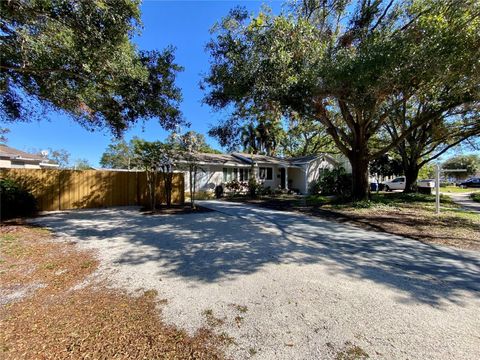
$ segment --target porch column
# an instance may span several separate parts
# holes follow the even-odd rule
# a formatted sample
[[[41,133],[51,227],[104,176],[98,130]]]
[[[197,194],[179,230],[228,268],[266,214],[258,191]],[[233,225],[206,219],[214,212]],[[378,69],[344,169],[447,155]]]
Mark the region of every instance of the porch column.
[[[308,170],[307,166],[309,165],[303,165],[302,168],[302,170],[304,174],[304,178],[305,190],[304,194],[308,194],[309,191],[308,186]]]
[[[285,167],[285,189],[288,190],[288,167]]]

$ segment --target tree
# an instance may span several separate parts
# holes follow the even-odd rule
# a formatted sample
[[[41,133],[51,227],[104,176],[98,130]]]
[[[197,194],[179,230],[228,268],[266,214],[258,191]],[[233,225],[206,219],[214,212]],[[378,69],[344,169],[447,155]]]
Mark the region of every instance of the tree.
[[[6,134],[7,134],[11,131],[7,128],[4,128],[0,127],[0,143],[6,143],[7,141],[7,139]]]
[[[340,151],[351,161],[353,176],[353,198],[363,200],[368,194],[368,163],[392,150],[413,131],[424,123],[453,108],[478,99],[480,39],[479,1],[473,0],[460,2],[453,0],[414,0],[410,2],[379,1],[362,1],[355,5],[348,1],[302,1],[289,12],[276,16],[264,10],[257,17],[251,17],[242,9],[235,9],[214,28],[215,37],[208,46],[212,59],[211,69],[202,86],[208,90],[204,101],[216,109],[233,108],[238,114],[253,104],[278,103],[286,117],[296,116],[304,121],[322,123]],[[399,134],[398,139],[382,145],[374,140],[391,113],[401,104],[439,89],[448,88],[452,101],[429,104],[423,115]],[[228,125],[234,126],[235,122],[230,119]]]
[[[63,149],[55,149],[49,148],[47,158],[53,162],[59,165],[59,168],[66,169],[70,167],[70,157],[71,155],[67,150]]]
[[[240,134],[241,143],[245,152],[256,154],[263,154],[269,156],[273,156],[277,155],[278,149],[284,136],[284,131],[279,121],[275,120],[259,119],[258,121],[249,123],[241,129]]]
[[[182,122],[178,104],[181,99],[180,91],[175,85],[176,73],[182,69],[174,63],[173,48],[168,48],[162,51],[139,51],[131,41],[140,28],[139,2],[134,0],[116,1],[100,1],[47,0],[43,1],[3,1],[1,8],[0,33],[0,114],[3,121],[27,120],[49,109],[62,111],[89,129],[109,127],[117,137],[131,124],[140,119],[158,118],[162,126],[169,131]]]
[[[58,164],[60,169],[67,169],[71,166],[70,162],[70,158],[71,154],[67,150],[63,149],[54,149],[50,148],[46,149],[30,148],[28,151],[29,153],[36,154],[43,157],[47,160],[52,162]]]
[[[183,162],[184,161],[189,174],[189,182],[190,200],[191,208],[194,209],[195,205],[196,183],[198,170],[201,170],[197,155],[199,151],[203,146],[204,138],[193,131],[190,131],[182,135],[176,134],[172,134],[172,141],[176,144]]]
[[[221,154],[222,152],[213,148],[207,143],[204,135],[192,130],[183,135],[183,136],[187,136],[195,142],[197,151],[203,153],[208,153]],[[181,150],[184,145],[181,135],[180,137],[177,133],[174,132],[168,136],[166,140],[166,144],[170,144],[175,148]]]
[[[177,155],[177,152],[174,147],[170,144],[161,144],[162,154],[162,161],[159,169],[162,174],[162,180],[165,198],[167,208],[171,207],[172,197],[174,168]]]
[[[414,192],[418,189],[416,184],[420,169],[428,163],[436,159],[450,149],[459,145],[469,139],[480,135],[479,105],[472,107],[459,106],[430,119],[414,130],[401,142],[396,146],[396,150],[400,156],[402,161],[403,172],[406,178],[405,193]],[[385,125],[391,141],[395,141],[404,128],[410,126],[415,123],[417,118],[423,116],[424,109],[429,107],[425,102],[415,104],[405,104],[399,108],[397,112],[391,115]],[[439,101],[439,97],[448,96],[443,92],[437,90],[434,99],[429,99],[428,103]]]
[[[322,124],[311,121],[299,121],[295,119],[292,119],[281,143],[281,151],[284,155],[292,157],[297,157],[321,153],[338,153],[338,149],[334,145],[333,141],[326,131],[326,129]]]
[[[466,172],[455,173],[455,176],[461,178],[465,178],[469,176],[475,175],[480,169],[480,156],[474,154],[469,155],[460,155],[452,157],[446,160],[442,165],[442,169],[465,169]]]
[[[134,143],[134,160],[137,167],[145,171],[147,180],[147,185],[149,201],[149,206],[150,210],[155,211],[156,207],[156,191],[157,177],[160,166],[165,162],[163,158],[163,145],[160,141],[150,142],[143,140],[139,140]]]
[[[385,154],[370,163],[370,173],[379,175],[383,177],[387,177],[402,174],[404,170],[402,166],[402,162],[397,158],[388,154]]]
[[[103,168],[120,169],[126,169],[130,170],[132,166],[132,160],[134,156],[133,149],[134,149],[135,137],[129,144],[123,139],[117,140],[110,144],[102,155],[100,162],[100,164]]]
[[[90,170],[94,168],[92,167],[87,159],[77,159],[75,162],[74,169],[77,170]]]

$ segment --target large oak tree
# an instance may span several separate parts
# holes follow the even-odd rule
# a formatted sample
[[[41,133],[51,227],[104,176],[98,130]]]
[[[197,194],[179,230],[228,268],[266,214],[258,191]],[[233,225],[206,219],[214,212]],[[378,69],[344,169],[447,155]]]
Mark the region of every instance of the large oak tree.
[[[208,46],[212,60],[210,72],[205,78],[206,97],[205,102],[218,109],[233,108],[237,114],[256,104],[275,103],[280,105],[284,115],[323,124],[339,149],[351,162],[353,175],[353,197],[361,200],[367,196],[369,162],[392,150],[419,126],[460,104],[469,103],[478,98],[480,44],[480,3],[475,0],[415,0],[404,2],[373,0],[362,0],[357,2],[329,0],[324,1],[306,0],[296,4],[292,9],[277,16],[265,11],[254,17],[249,16],[243,9],[235,9],[214,28],[214,37]],[[392,111],[402,104],[445,87],[449,92],[449,102],[427,104],[424,114],[402,130],[397,139],[381,146],[376,137]]]
[[[132,37],[139,32],[140,24],[139,0],[92,0],[86,1],[64,0],[9,0],[0,2],[0,119],[5,122],[31,119],[42,114],[42,110],[58,110],[64,112],[89,129],[108,127],[117,136],[130,125],[140,119],[158,118],[163,128],[172,129],[181,121],[178,105],[181,98],[181,92],[175,85],[176,73],[181,69],[174,61],[173,49],[145,51],[139,51],[131,41]]]

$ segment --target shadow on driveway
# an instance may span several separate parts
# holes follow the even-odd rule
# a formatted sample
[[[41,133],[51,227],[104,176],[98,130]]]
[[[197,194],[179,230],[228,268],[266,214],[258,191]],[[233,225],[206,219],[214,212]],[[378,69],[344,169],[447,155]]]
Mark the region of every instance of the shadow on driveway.
[[[200,282],[213,282],[253,273],[268,264],[294,264],[300,266],[311,264],[327,265],[328,271],[360,279],[364,279],[396,289],[405,297],[405,301],[421,302],[435,305],[444,300],[461,303],[463,296],[467,293],[476,297],[480,296],[480,254],[430,245],[392,235],[370,231],[299,214],[283,213],[266,209],[250,209],[238,217],[216,212],[170,216],[159,216],[143,215],[133,209],[120,208],[104,210],[85,210],[60,213],[34,220],[39,224],[51,227],[55,231],[75,237],[80,241],[102,244],[100,251],[116,251],[115,262],[119,264],[138,265],[149,261],[158,264],[158,272]]]

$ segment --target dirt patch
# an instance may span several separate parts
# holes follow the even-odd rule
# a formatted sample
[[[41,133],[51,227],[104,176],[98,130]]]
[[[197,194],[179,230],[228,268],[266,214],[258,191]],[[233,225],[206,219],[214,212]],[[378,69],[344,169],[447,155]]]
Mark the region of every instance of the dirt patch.
[[[74,286],[83,281],[96,270],[98,263],[91,252],[78,250],[71,242],[56,239],[45,229],[21,225],[6,225],[0,227],[0,297],[5,306],[0,307],[0,357],[13,358],[121,358],[138,359],[151,358],[174,359],[219,359],[224,358],[220,348],[224,342],[220,335],[214,335],[209,329],[200,329],[192,336],[161,321],[159,310],[162,304],[155,291],[147,291],[137,298],[123,292],[109,289],[101,283],[91,284],[79,290],[73,290]]]

